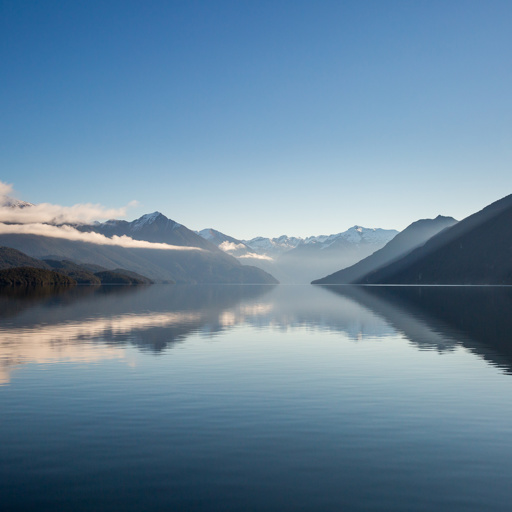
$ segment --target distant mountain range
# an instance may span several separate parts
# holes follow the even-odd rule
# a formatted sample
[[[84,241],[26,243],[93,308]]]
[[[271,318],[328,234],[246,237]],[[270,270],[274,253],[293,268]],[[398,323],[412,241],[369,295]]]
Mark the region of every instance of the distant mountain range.
[[[350,268],[343,269],[325,278],[314,281],[314,284],[341,284],[349,282],[356,284],[400,284],[433,285],[437,284],[470,285],[512,285],[512,196],[511,194],[457,223],[452,219],[439,217],[430,222],[429,228],[440,231],[411,249],[413,235],[421,233],[417,241],[429,234],[429,230],[417,231],[420,226],[417,222],[410,226],[399,236],[380,251]],[[406,244],[399,246],[398,241]]]
[[[355,226],[341,233],[303,238],[283,235],[277,238],[258,237],[248,240],[240,240],[213,229],[195,232],[157,212],[145,215],[131,222],[116,220],[86,225],[37,224],[80,235],[73,239],[62,235],[22,233],[24,225],[20,224],[20,232],[12,232],[13,223],[3,223],[0,245],[20,250],[30,258],[58,261],[66,260],[78,264],[98,265],[107,270],[126,269],[159,282],[196,283],[230,283],[274,284],[279,280],[284,283],[306,283],[323,274],[327,277],[314,280],[315,284],[512,284],[512,194],[459,222],[450,217],[418,220],[400,233],[394,230],[374,229]],[[3,205],[15,209],[27,209],[33,206],[25,201],[3,201]],[[149,244],[165,244],[156,247]]]
[[[422,245],[429,239],[441,231],[454,225],[458,222],[451,217],[438,216],[436,219],[423,219],[413,223],[397,235],[382,248],[355,264],[349,267],[338,271],[321,279],[313,281],[312,284],[346,284],[356,282],[369,273],[392,262],[397,259],[402,257],[412,250]]]
[[[322,272],[331,272],[343,266],[351,265],[379,249],[396,236],[398,231],[394,230],[374,229],[355,226],[346,231],[331,235],[310,236],[306,238],[283,236],[276,238],[257,237],[249,240],[239,240],[222,233],[213,229],[205,229],[199,232],[202,237],[213,243],[222,250],[240,260],[261,268],[273,274],[283,283],[303,284],[308,283]]]
[[[115,220],[87,225],[73,225],[72,227],[84,233],[98,233],[107,237],[129,237],[134,240],[171,245],[185,250],[124,247],[120,245],[106,245],[57,237],[18,233],[0,234],[0,245],[20,250],[31,257],[41,259],[62,260],[99,265],[108,270],[123,268],[148,277],[156,282],[199,283],[235,283],[274,284],[278,281],[272,276],[260,269],[249,265],[242,265],[239,261],[184,226],[166,217],[157,211],[131,222]],[[11,200],[7,206],[14,208],[28,208],[33,206],[29,203]]]

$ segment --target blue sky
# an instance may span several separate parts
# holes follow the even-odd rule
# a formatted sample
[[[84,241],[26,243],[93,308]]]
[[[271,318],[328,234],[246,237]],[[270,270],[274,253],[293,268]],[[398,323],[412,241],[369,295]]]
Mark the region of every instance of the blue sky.
[[[226,1],[0,1],[0,181],[13,184],[18,197],[35,203],[49,202],[68,206],[92,201],[116,209],[136,199],[140,204],[128,210],[128,220],[156,209],[195,230],[211,226],[235,237],[329,234],[342,231],[353,225],[401,229],[417,219],[443,214],[461,218],[512,192],[512,65],[512,2],[508,1]]]

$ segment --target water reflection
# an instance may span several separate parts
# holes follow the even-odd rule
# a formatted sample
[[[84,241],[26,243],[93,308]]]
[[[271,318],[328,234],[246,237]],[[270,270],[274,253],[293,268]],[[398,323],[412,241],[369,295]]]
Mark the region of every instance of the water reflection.
[[[503,369],[508,373],[512,372],[512,287],[428,286],[424,287],[410,286],[338,286],[324,288],[337,296],[351,299],[379,315],[420,349],[435,349],[440,352],[452,350],[461,345],[490,363]]]
[[[243,301],[268,293],[272,287],[264,286],[230,287],[199,286],[195,287],[165,286],[146,287],[83,287],[51,293],[41,291],[14,293],[7,292],[0,295],[0,384],[9,382],[12,369],[27,362],[40,363],[62,361],[85,362],[124,357],[123,345],[128,344],[157,353],[195,332],[214,334],[227,327],[240,323],[246,314],[252,314],[262,306],[243,305]]]
[[[242,325],[284,331],[296,329],[316,330],[342,333],[353,341],[369,338],[383,340],[399,333],[420,349],[434,349],[440,352],[450,351],[461,345],[490,362],[512,372],[512,352],[510,334],[512,330],[512,288],[428,287],[390,287],[232,286],[161,286],[146,287],[79,287],[50,294],[39,292],[35,294],[3,293],[0,297],[0,384],[9,382],[12,369],[28,362],[73,361],[84,362],[125,357],[124,347],[128,344],[158,354],[196,333],[212,337],[226,329]]]

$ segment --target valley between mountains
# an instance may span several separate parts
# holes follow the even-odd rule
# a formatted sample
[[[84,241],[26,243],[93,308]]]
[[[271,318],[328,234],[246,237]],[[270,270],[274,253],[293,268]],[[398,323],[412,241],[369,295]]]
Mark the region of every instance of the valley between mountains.
[[[459,222],[451,217],[439,215],[432,219],[420,219],[401,231],[355,226],[341,233],[303,238],[284,235],[277,238],[258,237],[246,240],[237,239],[212,228],[194,231],[158,212],[147,214],[131,222],[115,219],[100,223],[64,223],[58,221],[35,222],[28,213],[37,211],[36,205],[4,197],[0,209],[0,246],[4,248],[0,255],[0,269],[6,270],[22,266],[55,271],[79,278],[78,282],[90,284],[114,279],[114,275],[100,272],[117,272],[115,279],[129,283],[144,282],[242,284],[304,284],[312,282],[319,285],[359,284],[512,284],[512,196],[508,196]],[[8,259],[9,249],[19,251],[22,256]],[[81,281],[81,272],[89,273],[86,279]],[[28,258],[38,263],[29,264],[22,258]]]

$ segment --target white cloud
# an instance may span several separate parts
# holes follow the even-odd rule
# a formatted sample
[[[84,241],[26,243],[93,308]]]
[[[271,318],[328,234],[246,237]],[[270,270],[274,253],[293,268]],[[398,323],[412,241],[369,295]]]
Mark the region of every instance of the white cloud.
[[[13,190],[12,185],[0,181],[0,222],[18,223],[22,224],[33,223],[43,223],[58,224],[71,223],[82,224],[122,217],[126,216],[127,209],[136,205],[137,201],[133,201],[127,205],[120,208],[107,208],[99,204],[86,203],[69,206],[64,206],[47,203],[38,204],[23,208],[13,208],[11,205],[11,198],[9,197]]]
[[[261,254],[253,253],[249,253],[239,256],[237,256],[237,258],[242,259],[256,259],[269,261],[273,261],[273,258],[269,256]]]
[[[89,224],[95,221],[124,217],[128,208],[137,204],[135,200],[124,207],[115,209],[92,203],[78,204],[68,207],[46,203],[19,208],[10,206],[12,200],[9,196],[13,189],[12,185],[0,182],[0,234],[28,234],[92,243],[100,245],[119,246],[127,248],[142,248],[181,251],[204,251],[200,248],[178,246],[162,243],[155,243],[137,240],[127,236],[114,236],[110,238],[98,233],[90,232],[82,232],[71,226],[64,224]]]
[[[235,252],[241,250],[247,250],[247,246],[244,243],[236,244],[234,242],[224,241],[218,246],[223,251],[229,253]],[[273,261],[272,257],[265,255],[251,252],[247,252],[247,253],[240,255],[233,254],[236,258],[241,259],[253,259],[269,261]]]
[[[5,197],[12,193],[12,185],[4,183],[0,181],[0,204]]]
[[[236,244],[232,242],[227,241],[223,241],[219,246],[219,247],[222,251],[227,252],[246,249],[245,245],[241,243],[240,244]]]
[[[67,207],[45,203],[23,208],[14,208],[7,206],[0,206],[0,222],[5,222],[25,224],[30,223],[44,223],[59,224],[68,223],[85,224],[93,222],[97,220],[104,220],[126,216],[126,210],[135,203],[131,203],[127,206],[115,209],[111,208],[106,208],[98,204],[78,204]]]
[[[82,232],[70,226],[56,226],[42,223],[20,224],[5,224],[0,221],[0,234],[26,234],[43,236],[92,243],[100,245],[119,246],[129,248],[142,248],[168,250],[183,251],[204,251],[201,248],[177,246],[163,243],[155,243],[133,239],[127,236],[114,236],[110,238],[98,233],[90,232]]]

